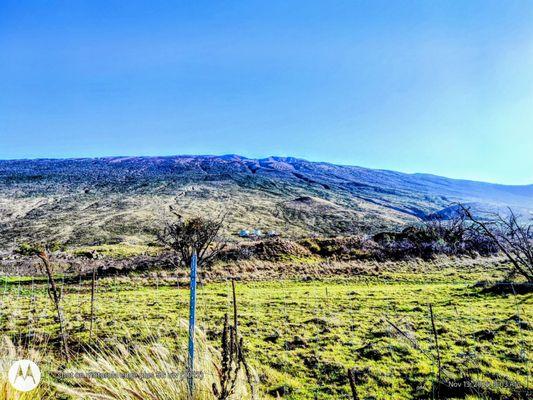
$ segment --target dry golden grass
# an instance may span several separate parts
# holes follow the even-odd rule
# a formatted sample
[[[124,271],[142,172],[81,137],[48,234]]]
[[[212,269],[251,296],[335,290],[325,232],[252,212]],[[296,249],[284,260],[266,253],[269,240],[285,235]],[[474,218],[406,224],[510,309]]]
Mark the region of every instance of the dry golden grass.
[[[154,336],[141,343],[131,346],[123,341],[115,340],[106,341],[98,340],[76,364],[66,369],[66,373],[83,373],[96,372],[107,375],[104,379],[89,375],[80,379],[78,377],[56,385],[58,392],[71,396],[76,399],[99,400],[188,400],[188,387],[185,373],[187,354],[182,350],[173,351]],[[208,345],[204,334],[197,329],[195,370],[198,374],[194,381],[195,385],[194,400],[216,400],[212,388],[214,383],[218,382],[217,368],[219,355],[215,349]],[[251,398],[244,375],[242,372],[238,378],[235,391],[231,398],[245,400]],[[160,377],[165,373],[167,377]],[[183,320],[181,325],[185,327]]]
[[[38,364],[41,359],[40,354],[34,350],[24,351],[16,347],[8,337],[5,336],[0,339],[1,344],[0,349],[0,368],[1,372],[0,377],[0,400],[45,400],[54,398],[47,384],[43,382],[39,387],[32,391],[24,393],[18,391],[13,388],[7,378],[9,369],[14,361],[21,359],[28,359],[32,360]]]
[[[7,373],[13,361],[20,359],[30,359],[42,366],[43,358],[56,357],[52,354],[46,355],[33,350],[25,351],[15,346],[8,337],[3,337],[0,352],[0,367],[2,371],[0,378],[0,400],[42,400],[65,399],[104,400],[188,400],[188,386],[185,372],[187,355],[185,351],[172,349],[154,336],[132,346],[123,340],[115,339],[104,340],[99,339],[79,358],[58,375],[54,374],[47,375],[42,369],[43,378],[40,385],[35,390],[25,393],[15,390],[7,380]],[[218,383],[217,367],[220,355],[213,347],[208,345],[204,334],[198,330],[196,334],[196,349],[195,370],[198,374],[194,381],[195,385],[194,399],[199,400],[216,400],[212,387],[214,383]],[[237,379],[235,391],[229,399],[251,399],[250,391],[242,370]]]

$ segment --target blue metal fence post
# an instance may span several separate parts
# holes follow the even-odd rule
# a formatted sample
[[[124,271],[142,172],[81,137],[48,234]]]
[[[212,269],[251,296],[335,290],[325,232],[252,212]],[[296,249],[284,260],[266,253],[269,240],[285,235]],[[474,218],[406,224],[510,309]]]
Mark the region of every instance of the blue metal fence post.
[[[195,250],[192,257],[190,269],[190,298],[189,321],[189,330],[188,353],[187,373],[188,381],[189,399],[193,399],[194,387],[194,345],[195,323],[196,299],[196,289],[197,267],[197,255]]]

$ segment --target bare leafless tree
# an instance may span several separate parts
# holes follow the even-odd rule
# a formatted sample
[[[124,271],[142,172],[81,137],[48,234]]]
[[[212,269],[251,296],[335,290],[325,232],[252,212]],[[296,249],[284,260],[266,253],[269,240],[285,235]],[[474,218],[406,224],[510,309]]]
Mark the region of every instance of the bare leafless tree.
[[[55,281],[53,267],[49,256],[50,246],[39,244],[22,244],[19,249],[20,254],[28,256],[37,256],[41,261],[48,279],[49,285],[49,289],[48,287],[50,297],[53,302],[56,311],[59,324],[60,334],[63,351],[66,360],[70,362],[70,354],[68,346],[65,322],[61,301],[62,298],[61,293]]]
[[[165,247],[175,253],[178,257],[179,264],[184,265],[190,265],[191,260],[195,250],[198,258],[198,264],[204,267],[209,266],[216,257],[223,251],[227,243],[219,236],[224,223],[225,215],[222,214],[213,219],[197,216],[186,219],[171,208],[172,217],[157,234],[158,241]]]
[[[492,240],[513,265],[513,272],[526,278],[529,283],[533,283],[533,224],[529,224],[523,223],[511,208],[505,215],[498,213],[491,213],[487,219],[483,219],[476,217],[468,207],[460,205],[463,212],[472,223],[474,227],[479,229],[482,233]]]

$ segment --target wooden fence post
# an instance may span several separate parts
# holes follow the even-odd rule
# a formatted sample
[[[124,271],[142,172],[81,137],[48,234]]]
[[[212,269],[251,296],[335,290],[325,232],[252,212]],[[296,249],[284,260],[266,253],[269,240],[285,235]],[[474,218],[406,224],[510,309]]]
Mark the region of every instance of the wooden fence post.
[[[197,255],[195,250],[191,259],[190,274],[190,298],[189,321],[189,330],[188,353],[187,373],[188,379],[188,385],[189,399],[192,400],[194,397],[194,353],[195,349],[194,344],[195,324],[196,318],[195,314],[196,310],[196,289],[197,267]]]

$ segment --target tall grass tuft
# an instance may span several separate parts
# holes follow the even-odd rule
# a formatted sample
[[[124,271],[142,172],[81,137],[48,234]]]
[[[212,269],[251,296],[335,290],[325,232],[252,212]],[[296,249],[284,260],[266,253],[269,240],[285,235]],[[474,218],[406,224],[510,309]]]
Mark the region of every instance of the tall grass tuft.
[[[115,339],[108,341],[98,340],[92,346],[73,367],[69,368],[66,372],[97,372],[107,374],[105,378],[89,375],[82,378],[64,379],[63,383],[57,385],[58,391],[76,398],[91,400],[188,400],[188,389],[186,375],[186,349],[179,351],[173,351],[167,346],[158,341],[156,337],[152,337],[140,344],[132,345]],[[200,376],[195,379],[194,400],[214,400],[213,385],[218,379],[216,366],[221,361],[218,352],[208,345],[202,332],[197,331],[197,342],[198,356],[195,362],[195,370]],[[245,376],[241,373],[233,399],[250,399]],[[174,373],[173,377],[148,377],[144,374],[155,374],[158,373]],[[123,374],[136,374],[134,379],[124,378]]]
[[[0,338],[0,400],[43,400],[55,398],[49,389],[48,385],[44,381],[35,389],[27,393],[20,392],[13,388],[8,380],[8,372],[13,362],[20,359],[29,359],[40,365],[41,358],[38,352],[34,350],[24,350],[17,348],[7,336],[4,336]]]

